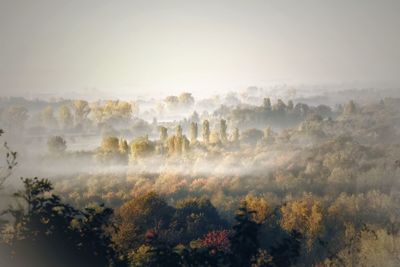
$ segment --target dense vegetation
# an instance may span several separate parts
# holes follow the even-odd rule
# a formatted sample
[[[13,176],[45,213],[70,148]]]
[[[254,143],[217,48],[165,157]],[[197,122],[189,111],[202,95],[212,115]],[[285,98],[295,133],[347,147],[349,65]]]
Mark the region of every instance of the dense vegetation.
[[[40,118],[40,127],[31,119],[30,131],[48,136],[42,144],[48,151],[35,157],[50,166],[62,163],[70,164],[85,163],[100,171],[88,170],[62,173],[48,179],[22,178],[22,187],[7,201],[11,206],[3,210],[1,218],[0,266],[308,266],[400,266],[400,257],[400,99],[388,98],[369,104],[359,104],[352,101],[334,107],[279,101],[274,104],[266,97],[260,105],[252,105],[230,100],[236,104],[220,106],[212,112],[197,113],[189,108],[200,107],[189,93],[164,99],[163,108],[173,113],[189,110],[189,116],[174,121],[149,123],[131,114],[139,114],[139,105],[121,101],[98,102],[90,104],[84,100],[71,101],[59,106],[59,118],[55,117],[51,105],[36,112]],[[68,132],[79,136],[93,131],[103,132],[98,148],[76,151],[68,149]],[[25,127],[12,122],[28,121],[28,109],[11,107],[2,113],[6,132]],[[16,154],[6,146],[6,161],[0,194],[7,195],[4,182],[16,165]]]

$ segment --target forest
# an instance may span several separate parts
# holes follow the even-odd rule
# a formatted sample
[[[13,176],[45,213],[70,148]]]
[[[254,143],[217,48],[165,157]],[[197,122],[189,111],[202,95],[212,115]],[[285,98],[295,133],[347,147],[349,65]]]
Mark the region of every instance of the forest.
[[[0,183],[0,266],[277,266],[400,266],[400,96],[377,97],[372,91],[358,92],[360,99],[332,102],[333,97],[306,98],[296,99],[269,97],[259,88],[249,88],[243,92],[197,100],[188,92],[162,99],[110,100],[90,101],[79,99],[30,100],[23,98],[0,98],[0,108],[2,149]],[[347,90],[343,95],[356,93]]]

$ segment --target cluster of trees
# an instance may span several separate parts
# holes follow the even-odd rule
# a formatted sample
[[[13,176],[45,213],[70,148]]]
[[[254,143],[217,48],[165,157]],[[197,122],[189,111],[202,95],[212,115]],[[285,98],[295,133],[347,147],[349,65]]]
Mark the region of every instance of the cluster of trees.
[[[129,142],[117,135],[104,137],[99,148],[90,153],[105,166],[116,163],[130,164],[114,172],[82,173],[73,176],[63,175],[52,182],[44,179],[23,179],[23,189],[14,195],[14,205],[1,213],[0,227],[1,265],[10,266],[91,266],[390,266],[400,266],[400,216],[399,211],[400,167],[400,99],[385,99],[377,103],[362,105],[350,101],[334,111],[323,106],[312,107],[302,104],[279,101],[273,105],[267,98],[260,107],[221,108],[211,116],[199,116],[196,112],[188,120],[161,125],[154,121],[149,131]],[[49,138],[48,145],[53,160],[61,161],[76,155],[71,152],[66,153],[66,142],[60,135]],[[128,118],[123,116],[126,105],[114,102],[108,105],[111,112],[103,110],[104,114],[113,114],[121,123]],[[6,147],[6,173],[0,181],[0,187],[15,165],[16,154]],[[275,129],[272,120],[292,123],[296,121],[296,126],[284,129]],[[85,121],[93,110],[90,104],[89,114],[83,107],[80,121]],[[235,112],[244,117],[242,125],[231,115]],[[159,129],[159,138],[150,138],[153,128]],[[71,111],[73,124],[77,119],[77,113]]]
[[[300,248],[301,234],[296,231],[291,231],[278,243],[268,251],[262,248],[259,241],[259,235],[266,216],[250,209],[251,204],[244,200],[235,217],[236,221],[229,230],[229,223],[221,219],[215,207],[206,199],[191,198],[178,202],[176,207],[170,206],[161,197],[154,193],[148,193],[135,198],[121,206],[116,212],[102,205],[88,206],[82,209],[78,209],[64,202],[56,195],[52,194],[52,185],[47,179],[21,179],[24,186],[22,190],[14,194],[19,204],[4,211],[2,215],[7,217],[10,222],[2,221],[0,238],[1,264],[7,266],[286,266],[298,258]]]
[[[231,258],[235,219],[233,215],[244,200],[253,222],[257,225],[257,252],[250,257],[252,266],[289,266],[293,264],[308,266],[378,266],[385,262],[385,266],[397,266],[399,262],[399,227],[400,217],[398,213],[400,181],[398,133],[399,100],[387,99],[381,103],[365,106],[359,106],[353,102],[346,103],[337,119],[323,119],[319,116],[309,116],[296,127],[277,132],[268,127],[263,131],[251,129],[242,132],[226,130],[227,122],[220,120],[216,131],[220,145],[214,144],[209,120],[200,125],[193,122],[188,130],[189,138],[184,135],[181,127],[177,127],[174,134],[169,137],[167,127],[160,127],[160,139],[153,141],[143,137],[127,145],[138,160],[149,158],[149,164],[141,173],[135,170],[120,174],[81,175],[77,178],[56,182],[56,190],[70,202],[81,207],[90,202],[104,202],[116,209],[116,214],[121,217],[126,204],[156,195],[142,193],[154,190],[164,198],[157,197],[154,203],[169,203],[155,208],[167,217],[155,219],[149,209],[145,209],[154,224],[136,215],[134,220],[124,213],[133,225],[125,226],[127,230],[120,238],[133,235],[146,240],[146,230],[133,224],[136,219],[154,226],[158,231],[149,233],[152,241],[138,245],[125,255],[127,259],[151,261],[154,250],[153,241],[169,251],[171,259],[183,259],[177,251],[184,251],[185,255],[192,255],[193,250],[200,251],[199,244],[215,242],[215,255],[225,255],[209,265],[233,265],[225,257]],[[190,234],[175,225],[180,225],[175,219],[182,203],[189,199],[206,198],[217,211],[221,221],[211,228],[205,233]],[[175,162],[171,156],[165,161],[154,163],[151,156],[157,154],[159,149],[165,149],[165,153],[181,151],[180,159]],[[182,139],[190,146],[188,152],[182,154]],[[119,151],[120,141],[114,138],[115,151]],[[188,227],[197,231],[205,227],[199,225]],[[177,169],[172,168],[177,161],[184,166]],[[133,214],[139,214],[137,206],[132,204]],[[206,159],[209,165],[205,170],[201,165]],[[229,141],[222,143],[224,133]],[[284,246],[284,253],[275,247]],[[196,238],[204,241],[193,242]],[[131,229],[141,229],[139,233]],[[279,256],[278,250],[285,256]],[[233,140],[238,140],[236,147]]]
[[[33,179],[22,179],[24,188],[13,195],[19,204],[2,212],[0,243],[0,263],[5,266],[293,266],[378,266],[384,262],[386,266],[398,266],[398,244],[400,240],[395,222],[390,229],[377,228],[378,223],[372,224],[365,218],[359,219],[347,210],[354,201],[341,197],[327,209],[320,199],[308,194],[298,199],[288,200],[284,203],[274,206],[263,197],[248,196],[242,199],[232,220],[223,219],[208,198],[198,197],[186,198],[176,202],[173,206],[167,203],[164,198],[153,192],[143,193],[114,209],[92,204],[79,209],[61,200],[59,196],[52,193],[53,187],[47,179]]]
[[[103,137],[102,142],[96,153],[96,157],[103,162],[115,163],[116,162],[126,162],[129,158],[134,160],[156,155],[170,155],[168,156],[187,154],[191,148],[198,149],[201,147],[206,149],[208,145],[219,145],[232,146],[239,143],[239,130],[237,129],[228,137],[226,120],[221,119],[220,122],[220,127],[219,131],[210,131],[210,125],[207,119],[202,123],[202,143],[198,138],[198,124],[194,122],[191,123],[189,131],[189,138],[183,133],[182,127],[178,124],[175,128],[175,134],[168,136],[168,129],[164,126],[159,126],[159,139],[153,141],[149,139],[148,135],[138,137],[129,142],[125,139],[112,136]],[[54,139],[60,137],[51,137],[49,140],[49,145],[54,143]],[[54,148],[48,148],[53,151]]]
[[[295,105],[291,100],[286,103],[279,98],[276,103],[272,105],[270,98],[264,98],[262,106],[244,106],[230,107],[222,106],[214,112],[214,116],[224,117],[235,126],[241,128],[249,128],[257,126],[264,127],[271,125],[280,128],[291,127],[302,121],[312,115],[317,115],[323,118],[333,117],[336,116],[338,111],[334,111],[328,106],[324,105],[312,106],[302,103],[298,103]]]
[[[85,100],[67,100],[56,102],[43,102],[37,107],[29,102],[27,107],[23,106],[10,106],[0,111],[3,124],[11,131],[17,129],[21,130],[28,123],[30,131],[34,133],[50,131],[54,132],[67,131],[81,132],[87,130],[95,130],[113,127],[117,129],[129,129],[133,132],[143,129],[152,130],[148,122],[134,117],[139,115],[139,102],[130,102],[117,100],[99,101],[90,103]],[[315,107],[300,103],[294,104],[292,100],[285,104],[280,98],[273,106],[267,97],[261,106],[256,106],[240,104],[227,106],[222,105],[211,114],[203,109],[201,116],[195,111],[192,116],[185,116],[195,109],[195,100],[191,94],[186,92],[176,96],[169,96],[155,108],[142,112],[145,119],[157,117],[163,118],[168,114],[181,114],[180,118],[188,117],[176,122],[175,126],[179,124],[185,129],[189,127],[191,122],[198,123],[207,119],[211,122],[225,118],[228,124],[241,129],[258,126],[258,128],[270,125],[279,127],[292,126],[305,118],[310,114],[317,114],[323,118],[336,115],[330,107],[322,105]],[[34,110],[29,106],[34,106]]]
[[[162,105],[162,104],[158,106],[159,110],[159,111],[163,111],[164,107],[165,106],[168,110],[175,111],[181,111],[187,109],[185,110],[192,108],[195,102],[195,100],[191,94],[191,93],[184,92],[178,96],[169,96],[164,99],[164,105]]]
[[[131,121],[132,116],[137,115],[139,110],[138,106],[136,102],[130,102],[115,100],[101,101],[90,103],[84,100],[72,100],[59,103],[49,103],[36,113],[23,106],[11,106],[1,112],[1,120],[9,131],[23,130],[28,120],[30,120],[30,127],[33,129],[39,128],[46,129],[53,131],[69,131],[73,130],[78,131],[96,126],[105,124],[116,125],[125,124]]]
[[[130,155],[132,159],[136,159],[142,156],[149,156],[157,154],[178,155],[188,153],[191,149],[195,149],[195,158],[199,149],[206,150],[210,150],[210,147],[218,147],[224,150],[240,149],[240,145],[244,146],[269,145],[279,142],[286,142],[290,139],[294,140],[299,136],[304,140],[304,136],[313,137],[313,142],[316,137],[323,138],[327,136],[322,126],[332,122],[332,120],[323,120],[320,114],[326,115],[331,111],[329,109],[323,114],[324,108],[318,107],[315,109],[319,112],[310,109],[307,105],[299,104],[294,107],[290,100],[287,106],[283,101],[279,100],[276,105],[271,106],[269,99],[265,99],[265,103],[262,109],[271,113],[278,112],[285,113],[293,110],[302,114],[303,118],[300,127],[284,131],[278,135],[268,126],[263,130],[255,128],[245,129],[241,134],[238,127],[233,127],[234,123],[232,119],[219,119],[219,121],[214,123],[215,129],[211,130],[210,121],[206,119],[200,124],[198,117],[191,121],[187,130],[188,136],[183,133],[183,128],[180,123],[175,126],[175,134],[168,136],[169,129],[163,125],[158,126],[159,135],[159,139],[153,141],[148,138],[151,131],[144,136],[136,138],[128,144],[126,140],[122,139],[118,141],[118,137],[105,137],[101,146],[98,152],[98,157],[103,158],[104,154],[110,154],[126,162]],[[343,116],[345,117],[355,113],[355,105],[352,101],[344,107]],[[228,132],[228,125],[227,121],[231,122],[230,132]],[[121,143],[131,149],[121,148]],[[199,139],[199,129],[201,126],[201,139]],[[268,114],[264,118],[269,119]]]

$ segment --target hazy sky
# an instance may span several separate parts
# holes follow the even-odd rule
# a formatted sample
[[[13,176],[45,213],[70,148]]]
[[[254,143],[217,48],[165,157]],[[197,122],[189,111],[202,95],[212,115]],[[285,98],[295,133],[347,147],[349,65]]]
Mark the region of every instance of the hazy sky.
[[[271,83],[290,82],[317,83],[321,82],[378,81],[400,83],[400,1],[341,0],[291,1],[246,0],[238,1],[145,0],[141,1],[95,0],[0,0],[0,89],[2,93],[78,91],[87,88],[137,93],[146,92],[191,90],[196,91],[224,90],[252,85],[265,85]]]

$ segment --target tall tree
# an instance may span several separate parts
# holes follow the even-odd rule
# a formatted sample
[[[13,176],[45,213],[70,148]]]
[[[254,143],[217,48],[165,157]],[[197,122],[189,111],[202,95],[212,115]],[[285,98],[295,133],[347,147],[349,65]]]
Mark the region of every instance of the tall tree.
[[[68,129],[72,128],[73,124],[73,117],[69,107],[65,105],[64,105],[60,107],[59,112],[59,116],[60,126],[64,129]]]
[[[163,126],[159,126],[160,137],[160,141],[164,143],[167,141],[168,137],[168,130],[167,128]]]
[[[257,254],[259,247],[258,234],[260,229],[260,225],[253,220],[253,215],[255,212],[248,209],[246,202],[242,202],[241,206],[239,208],[235,217],[236,223],[233,227],[233,234],[231,238],[231,246],[233,254],[233,259],[232,266],[250,266],[250,262],[252,258]]]
[[[86,119],[91,110],[87,101],[83,100],[75,100],[73,103],[73,107],[75,116],[75,120],[76,124],[82,124]]]
[[[48,106],[41,112],[40,117],[41,121],[44,127],[55,128],[56,128],[57,124],[57,120],[56,120],[52,106]]]
[[[220,125],[220,137],[222,142],[225,143],[227,140],[227,129],[226,120],[222,119],[221,118]]]
[[[198,126],[196,122],[192,122],[190,128],[190,141],[193,145],[194,144],[197,142],[198,132]]]
[[[202,131],[203,138],[203,142],[207,144],[208,142],[209,144],[210,138],[210,129],[209,122],[208,120],[204,120],[203,123],[203,133]]]

